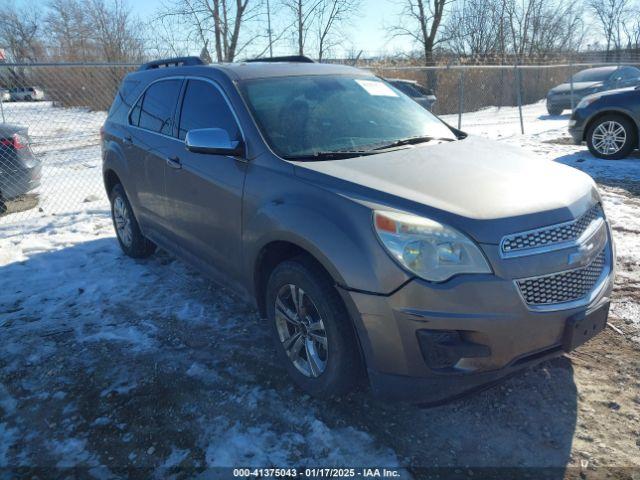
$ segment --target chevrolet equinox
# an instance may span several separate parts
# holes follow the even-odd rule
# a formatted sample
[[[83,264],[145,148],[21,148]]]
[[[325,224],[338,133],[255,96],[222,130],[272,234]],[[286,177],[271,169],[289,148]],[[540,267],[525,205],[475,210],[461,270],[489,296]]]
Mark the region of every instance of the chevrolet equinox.
[[[383,80],[357,68],[308,62],[304,57],[208,66],[192,56],[148,63],[124,78],[102,131],[103,171],[118,240],[125,254],[138,259],[152,254],[159,245],[253,301],[275,343],[278,358],[296,384],[310,394],[322,397],[344,395],[366,379],[374,393],[382,397],[436,403],[485,386],[521,369],[573,349],[603,330],[607,320],[614,272],[614,249],[611,232],[592,178],[572,168],[532,157],[518,148],[468,135],[451,127]]]

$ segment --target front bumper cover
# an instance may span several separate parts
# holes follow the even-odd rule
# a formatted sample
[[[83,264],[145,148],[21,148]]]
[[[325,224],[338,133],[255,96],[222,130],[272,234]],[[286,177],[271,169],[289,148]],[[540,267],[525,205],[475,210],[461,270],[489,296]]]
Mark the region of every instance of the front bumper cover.
[[[405,400],[423,403],[438,403],[491,384],[521,369],[562,354],[566,348],[566,331],[569,320],[608,305],[613,285],[614,270],[612,265],[603,284],[589,304],[572,308],[539,312],[527,308],[513,280],[495,275],[469,275],[456,277],[442,284],[434,284],[417,279],[412,280],[390,295],[376,295],[340,289],[353,318],[357,318],[356,324],[369,375],[372,390],[377,396],[391,400]],[[425,356],[424,345],[420,338],[423,331],[445,333],[445,342],[454,343],[449,365],[445,355],[440,355],[434,362]]]

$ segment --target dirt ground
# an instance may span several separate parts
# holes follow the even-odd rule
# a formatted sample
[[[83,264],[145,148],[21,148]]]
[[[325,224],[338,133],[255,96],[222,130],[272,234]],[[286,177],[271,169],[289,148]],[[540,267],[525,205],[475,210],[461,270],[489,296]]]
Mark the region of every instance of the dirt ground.
[[[14,199],[5,201],[5,206],[6,210],[2,213],[0,213],[0,217],[11,214],[16,213],[27,211],[34,208],[38,205],[38,199],[37,195],[31,194],[26,194],[28,195],[23,195]]]

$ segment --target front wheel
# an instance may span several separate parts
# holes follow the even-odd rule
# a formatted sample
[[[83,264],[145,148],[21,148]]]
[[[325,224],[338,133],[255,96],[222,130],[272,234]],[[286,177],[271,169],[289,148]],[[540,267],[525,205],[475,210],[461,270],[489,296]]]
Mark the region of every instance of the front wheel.
[[[628,119],[623,116],[614,114],[610,114],[602,117],[595,121],[589,128],[587,132],[587,144],[590,151],[594,156],[604,159],[622,159],[628,156],[638,145],[638,133],[636,127]]]
[[[145,258],[153,254],[156,248],[155,244],[143,236],[136,219],[123,187],[121,184],[117,184],[110,192],[110,198],[112,214],[112,218],[118,241],[124,253],[133,258]]]
[[[346,394],[359,386],[362,375],[362,364],[358,344],[352,323],[332,280],[324,270],[308,257],[302,256],[279,264],[272,273],[268,282],[266,294],[267,314],[279,358],[296,384],[310,395],[322,398],[338,397]]]
[[[562,114],[564,110],[560,107],[557,107],[547,106],[548,113],[553,116],[558,116]]]

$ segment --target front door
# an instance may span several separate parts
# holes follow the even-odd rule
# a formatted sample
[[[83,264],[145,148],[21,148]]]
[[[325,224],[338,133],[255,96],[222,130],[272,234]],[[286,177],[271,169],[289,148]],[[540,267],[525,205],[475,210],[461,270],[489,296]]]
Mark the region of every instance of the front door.
[[[244,160],[221,155],[191,153],[183,146],[176,154],[165,178],[166,191],[169,204],[169,219],[181,245],[199,260],[208,262],[208,266],[235,277],[240,273],[241,255],[241,230],[242,198],[246,164]],[[209,80],[189,79],[185,88],[180,110],[178,136],[180,141],[184,141],[188,130],[206,128],[221,128],[227,131],[231,139],[241,139],[240,129],[223,92]]]

